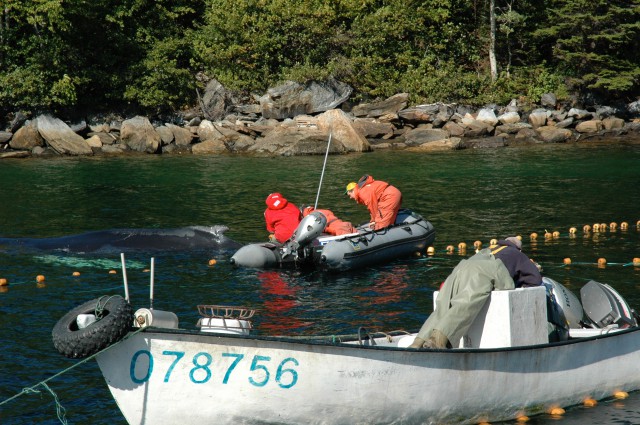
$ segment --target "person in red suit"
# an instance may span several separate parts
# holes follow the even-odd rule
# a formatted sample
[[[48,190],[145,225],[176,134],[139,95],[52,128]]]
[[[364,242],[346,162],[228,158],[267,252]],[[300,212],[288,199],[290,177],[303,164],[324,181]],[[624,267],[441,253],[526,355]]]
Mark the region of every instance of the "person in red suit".
[[[321,213],[326,217],[327,223],[324,232],[335,236],[353,233],[357,233],[357,231],[353,225],[349,222],[341,220],[331,211],[326,209],[316,209],[312,206],[307,206],[302,208],[302,213],[303,217],[305,217],[312,212],[316,211]]]
[[[267,207],[264,213],[267,231],[271,233],[269,238],[272,242],[276,241],[280,243],[286,242],[293,234],[301,220],[301,214],[297,206],[290,202],[279,193],[271,193],[265,200]]]
[[[394,224],[402,202],[402,194],[397,188],[386,182],[379,180],[375,180],[371,175],[363,175],[357,183],[353,182],[348,184],[346,188],[346,193],[358,203],[366,206],[370,213],[370,227],[373,231],[385,228]]]

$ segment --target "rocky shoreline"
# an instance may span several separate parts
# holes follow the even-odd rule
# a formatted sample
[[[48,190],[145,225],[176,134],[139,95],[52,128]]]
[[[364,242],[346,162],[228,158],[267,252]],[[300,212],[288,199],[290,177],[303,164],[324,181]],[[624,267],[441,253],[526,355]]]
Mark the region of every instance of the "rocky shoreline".
[[[290,82],[269,90],[265,95],[243,104],[213,79],[208,85],[198,112],[184,112],[165,122],[143,116],[127,118],[114,114],[98,115],[75,121],[65,121],[50,114],[41,114],[31,119],[22,113],[15,113],[6,130],[0,132],[0,158],[18,158],[67,155],[121,155],[137,153],[158,154],[194,154],[198,155],[241,154],[269,156],[286,156],[324,154],[331,136],[330,153],[366,152],[376,149],[401,149],[418,152],[558,143],[579,143],[598,140],[610,142],[640,143],[640,100],[620,107],[560,104],[553,93],[544,94],[539,105],[525,107],[514,100],[507,106],[489,105],[479,108],[463,105],[442,103],[408,106],[408,93],[401,93],[377,102],[348,105],[351,88],[335,81],[302,85]]]

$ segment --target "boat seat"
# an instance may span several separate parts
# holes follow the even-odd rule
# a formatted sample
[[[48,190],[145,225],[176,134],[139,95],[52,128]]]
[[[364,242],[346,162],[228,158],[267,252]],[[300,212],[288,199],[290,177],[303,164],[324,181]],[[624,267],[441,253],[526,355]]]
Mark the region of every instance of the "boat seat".
[[[546,289],[542,286],[521,289],[493,291],[482,309],[473,322],[466,335],[461,338],[459,342],[451,341],[452,346],[460,348],[493,348],[523,346],[548,343]],[[434,310],[436,307],[436,302],[438,291],[433,296]]]

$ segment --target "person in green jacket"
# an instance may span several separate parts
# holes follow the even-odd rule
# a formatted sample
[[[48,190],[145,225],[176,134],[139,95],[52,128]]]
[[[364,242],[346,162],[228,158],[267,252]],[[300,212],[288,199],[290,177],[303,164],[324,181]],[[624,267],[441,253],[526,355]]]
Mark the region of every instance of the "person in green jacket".
[[[414,341],[408,348],[452,348],[451,342],[457,343],[467,332],[493,290],[501,290],[514,289],[515,285],[509,271],[502,261],[495,258],[488,248],[480,251],[472,257],[461,261],[447,278],[441,288],[436,301],[436,309],[425,321]]]

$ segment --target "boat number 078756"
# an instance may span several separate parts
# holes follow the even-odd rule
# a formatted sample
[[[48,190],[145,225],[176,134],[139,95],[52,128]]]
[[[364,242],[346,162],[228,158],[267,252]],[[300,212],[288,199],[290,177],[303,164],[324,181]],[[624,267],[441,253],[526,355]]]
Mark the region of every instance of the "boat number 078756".
[[[140,350],[133,354],[130,365],[130,378],[137,385],[148,381],[154,371],[154,358],[149,350]],[[188,374],[191,381],[196,384],[204,384],[215,378],[212,369],[214,362],[213,356],[206,352],[197,352],[191,360],[193,365],[190,369]],[[253,375],[248,377],[248,381],[252,386],[263,387],[270,381],[273,369],[272,357],[254,355],[248,371]],[[300,365],[296,358],[288,357],[281,361],[275,369],[275,383],[280,387],[286,389],[295,386],[298,380],[298,372],[292,367]],[[248,363],[243,354],[229,353],[221,353],[221,358],[229,358],[228,365],[222,379],[222,384],[227,384],[235,371],[239,370],[237,366]],[[177,364],[181,362],[185,356],[185,352],[179,351],[163,351],[161,355],[174,357],[164,376],[164,382],[168,383]],[[146,356],[148,365],[145,374],[136,374],[136,364]]]

